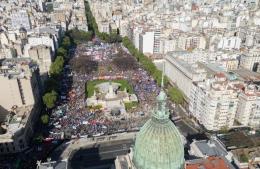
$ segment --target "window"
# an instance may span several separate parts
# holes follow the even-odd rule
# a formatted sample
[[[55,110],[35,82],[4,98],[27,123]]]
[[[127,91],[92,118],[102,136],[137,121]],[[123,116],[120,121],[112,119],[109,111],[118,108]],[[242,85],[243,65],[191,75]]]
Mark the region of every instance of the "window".
[[[234,102],[230,102],[229,107],[230,108],[234,107]]]
[[[228,40],[228,46],[232,45],[231,44],[231,40]]]

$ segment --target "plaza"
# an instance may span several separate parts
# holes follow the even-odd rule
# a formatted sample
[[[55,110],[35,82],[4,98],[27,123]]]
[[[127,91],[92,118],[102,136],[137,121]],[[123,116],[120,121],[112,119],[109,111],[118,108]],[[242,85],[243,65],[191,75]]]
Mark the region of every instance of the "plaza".
[[[159,92],[159,88],[154,80],[138,63],[133,56],[132,56],[118,44],[96,44],[89,42],[78,46],[69,64],[65,66],[61,86],[62,92],[57,107],[52,112],[50,118],[48,138],[53,139],[66,139],[82,137],[97,136],[121,132],[132,131],[140,128],[143,124],[150,116],[149,110],[155,103],[155,97]],[[122,58],[131,58],[125,61],[131,62],[129,67],[118,67],[117,60]]]

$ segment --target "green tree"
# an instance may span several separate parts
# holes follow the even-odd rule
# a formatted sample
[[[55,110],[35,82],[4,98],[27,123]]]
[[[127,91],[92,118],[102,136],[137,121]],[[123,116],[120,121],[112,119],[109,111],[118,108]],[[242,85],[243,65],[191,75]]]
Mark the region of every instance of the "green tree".
[[[63,56],[65,59],[67,56],[67,50],[62,47],[59,47],[57,50],[57,56]]]
[[[229,130],[228,126],[223,126],[222,128],[221,126],[220,133],[226,134],[230,131]]]
[[[50,71],[50,75],[54,77],[56,77],[60,75],[63,69],[64,61],[63,57],[61,56],[57,56],[57,57],[53,63],[51,64]]]
[[[49,92],[53,90],[58,91],[58,86],[59,84],[57,80],[51,77],[47,79],[44,84],[45,90],[43,91],[48,92]]]
[[[46,114],[45,114],[41,116],[41,122],[44,124],[48,124],[49,120],[49,116]]]
[[[244,163],[248,162],[249,159],[248,156],[244,153],[239,156],[239,160]]]
[[[43,101],[47,108],[51,108],[50,109],[54,107],[57,100],[58,95],[56,91],[52,90],[51,92],[46,93],[43,97]]]
[[[92,40],[93,34],[93,32],[91,31],[86,32],[81,30],[75,29],[71,30],[70,30],[68,34],[69,34],[69,36],[73,39],[74,43],[79,44],[79,43],[86,42]]]
[[[62,44],[61,45],[63,49],[68,49],[69,48],[71,44],[70,37],[66,36],[63,38]]]
[[[168,93],[172,101],[173,101],[177,104],[183,104],[184,100],[184,97],[181,91],[176,87],[171,87],[168,89]]]

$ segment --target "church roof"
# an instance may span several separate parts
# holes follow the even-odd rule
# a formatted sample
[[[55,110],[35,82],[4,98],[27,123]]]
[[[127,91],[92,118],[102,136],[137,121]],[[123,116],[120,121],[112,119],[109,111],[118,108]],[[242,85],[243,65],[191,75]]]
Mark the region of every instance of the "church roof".
[[[162,89],[160,93],[157,97],[157,108],[153,111],[153,115],[151,119],[147,121],[140,131],[137,135],[134,149],[134,153],[133,160],[134,164],[137,169],[182,169],[184,165],[184,149],[180,134],[174,124],[170,121],[169,116],[169,112],[166,106],[166,102],[167,96]]]

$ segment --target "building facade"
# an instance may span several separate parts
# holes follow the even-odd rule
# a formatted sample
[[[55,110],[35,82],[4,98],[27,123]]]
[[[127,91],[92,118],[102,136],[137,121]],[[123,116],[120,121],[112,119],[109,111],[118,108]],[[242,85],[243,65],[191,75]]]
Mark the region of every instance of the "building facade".
[[[29,66],[30,62],[28,59],[22,59],[18,61],[17,59],[7,59],[1,62],[1,75],[0,73],[1,90],[0,103],[2,107],[6,112],[5,116],[1,116],[1,126],[4,130],[4,132],[0,134],[0,154],[4,154],[20,152],[27,148],[28,143],[30,142],[34,127],[39,115],[41,107],[40,94],[40,84],[39,76],[38,67],[32,66],[34,67]],[[2,109],[0,114],[4,113]]]

